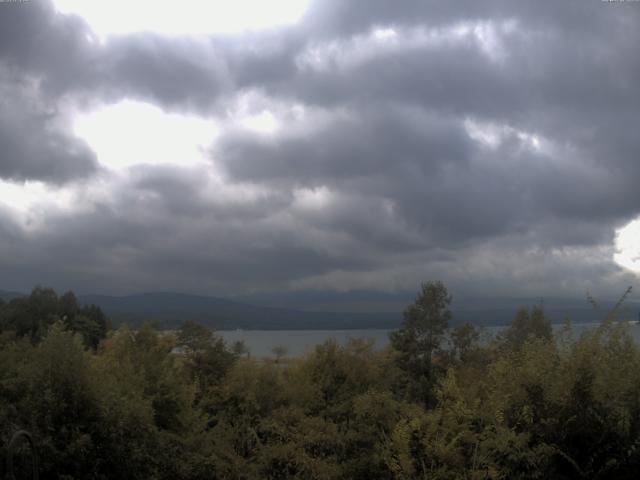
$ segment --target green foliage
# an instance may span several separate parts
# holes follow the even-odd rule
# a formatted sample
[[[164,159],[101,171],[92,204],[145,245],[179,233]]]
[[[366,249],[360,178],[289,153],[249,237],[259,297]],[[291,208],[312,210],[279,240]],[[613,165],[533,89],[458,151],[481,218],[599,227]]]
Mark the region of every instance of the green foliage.
[[[245,342],[241,340],[237,340],[232,343],[231,347],[231,351],[238,357],[247,356],[247,358],[250,354],[249,348],[247,346]]]
[[[193,321],[186,321],[181,326],[177,333],[176,341],[176,345],[184,349],[187,354],[199,352],[209,348],[217,339],[211,329],[203,325]]]
[[[235,350],[229,350],[223,339],[214,334],[212,330],[205,326],[192,321],[188,321],[183,323],[177,334],[175,346],[182,350],[185,360],[184,364],[193,380],[198,384],[198,398],[204,396],[209,389],[219,384],[242,352],[243,348],[239,347]]]
[[[524,307],[520,308],[516,314],[511,324],[506,330],[501,333],[500,338],[504,347],[508,349],[517,349],[522,347],[529,338],[541,338],[547,340],[552,339],[552,328],[549,319],[546,317],[542,308],[538,306],[535,306],[530,310]]]
[[[434,401],[432,390],[437,380],[438,367],[434,360],[434,355],[440,351],[443,339],[452,315],[449,307],[452,298],[443,283],[438,281],[431,281],[422,284],[421,289],[414,303],[404,311],[404,320],[400,329],[390,334],[391,345],[397,353],[397,360],[399,367],[408,375],[407,390],[410,398],[422,401],[429,405]]]
[[[451,341],[453,349],[452,353],[455,357],[464,362],[469,359],[470,356],[477,346],[480,336],[480,334],[476,327],[470,323],[464,323],[453,328],[451,334]]]
[[[6,332],[14,335],[19,338],[28,338],[34,344],[39,342],[46,334],[49,328],[57,321],[63,322],[68,329],[81,335],[85,345],[95,349],[101,340],[105,338],[111,327],[110,322],[98,306],[92,305],[80,307],[75,296],[72,292],[68,292],[59,297],[53,289],[36,286],[28,297],[18,298],[13,299],[7,303],[0,303],[0,332]]]
[[[288,352],[286,347],[278,345],[272,348],[272,352],[275,357],[277,363],[286,356]]]
[[[174,334],[158,331],[151,325],[118,328],[97,343],[81,317],[90,316],[101,325],[100,315],[80,308],[71,293],[58,297],[45,289],[34,291],[33,299],[6,303],[1,308],[4,331],[0,337],[0,449],[17,429],[26,428],[35,435],[41,459],[41,478],[90,479],[275,479],[326,480],[620,478],[635,478],[640,468],[640,353],[626,326],[610,318],[576,339],[568,323],[561,335],[554,336],[542,309],[520,310],[509,327],[493,342],[482,344],[473,325],[460,325],[447,333],[450,297],[441,283],[425,284],[414,305],[408,308],[402,328],[389,348],[378,351],[370,341],[353,339],[344,346],[328,340],[303,357],[278,361],[243,357],[241,348],[230,348],[210,330],[190,321]],[[28,312],[35,312],[40,320],[32,322]],[[429,393],[429,402],[415,392]],[[5,450],[0,450],[0,464],[4,464]]]

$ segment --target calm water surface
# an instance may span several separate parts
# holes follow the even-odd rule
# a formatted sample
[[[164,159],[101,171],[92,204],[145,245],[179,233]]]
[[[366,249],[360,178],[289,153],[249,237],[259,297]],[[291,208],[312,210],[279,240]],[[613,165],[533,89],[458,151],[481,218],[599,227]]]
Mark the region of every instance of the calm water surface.
[[[371,329],[361,330],[279,330],[275,331],[251,330],[217,331],[216,333],[220,335],[229,343],[239,340],[243,340],[249,349],[252,356],[258,357],[273,356],[273,347],[280,346],[285,348],[288,356],[300,356],[313,350],[315,346],[329,339],[334,339],[338,344],[343,345],[351,338],[359,338],[374,339],[376,348],[384,348],[389,342],[388,334],[393,330],[383,329],[379,330]],[[573,334],[576,338],[582,333],[597,326],[596,322],[595,323],[573,324],[572,329]],[[482,328],[482,340],[487,341],[505,327],[493,326]],[[640,325],[630,325],[629,330],[633,337],[640,343]],[[559,329],[563,325],[554,325],[554,329]]]

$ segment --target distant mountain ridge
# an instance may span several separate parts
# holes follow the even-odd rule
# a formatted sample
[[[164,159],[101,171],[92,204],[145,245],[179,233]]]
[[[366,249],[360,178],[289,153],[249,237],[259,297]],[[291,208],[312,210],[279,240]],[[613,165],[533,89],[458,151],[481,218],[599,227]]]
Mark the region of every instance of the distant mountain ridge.
[[[459,295],[454,293],[452,307],[454,324],[468,322],[483,325],[502,325],[510,323],[519,307],[530,307],[541,304],[553,323],[562,323],[567,317],[576,323],[598,322],[615,305],[616,300],[610,299],[598,300],[600,311],[596,311],[586,298],[540,297],[483,297]],[[293,308],[306,311],[331,312],[388,312],[401,316],[404,309],[415,300],[416,292],[381,292],[357,290],[345,292],[323,291],[283,292],[237,295],[235,299],[243,302],[283,308]],[[640,299],[629,297],[621,310],[633,319],[637,319],[640,308]]]
[[[269,306],[261,306],[244,301],[169,292],[156,292],[118,297],[101,295],[85,295],[78,297],[83,304],[92,303],[100,306],[116,323],[139,323],[146,320],[154,320],[167,327],[175,326],[186,320],[195,320],[219,330],[234,329],[250,329],[273,330],[283,329],[318,330],[396,328],[402,323],[402,310],[413,301],[413,294],[388,294],[380,297],[380,302],[376,303],[374,293],[358,292],[354,295],[344,294],[327,295],[326,299],[334,303],[318,304],[319,298],[307,298],[307,302],[294,297],[292,302],[281,301],[285,298],[281,294],[274,303],[265,295],[260,299]],[[518,309],[523,306],[528,307],[539,304],[541,299],[521,298],[484,299],[480,298],[461,298],[456,301],[455,296],[452,306],[454,324],[468,322],[478,325],[504,325],[510,323]],[[597,322],[614,305],[614,301],[601,301],[601,311],[596,311],[584,299],[544,299],[544,310],[553,323],[560,323],[568,318],[576,323]],[[628,315],[636,319],[639,305],[637,301],[629,300],[626,305]],[[341,307],[354,305],[354,297],[359,303],[359,308],[340,312]],[[370,311],[362,311],[369,304]],[[377,305],[387,305],[378,310]],[[279,306],[272,306],[268,304],[275,303]]]
[[[4,300],[5,301],[9,301],[15,298],[19,298],[25,296],[25,294],[18,292],[12,291],[0,290],[0,299]]]
[[[125,323],[138,324],[147,321],[153,321],[163,328],[175,328],[186,320],[197,321],[218,330],[252,329],[257,330],[329,330],[352,329],[393,329],[401,325],[403,309],[414,300],[415,295],[408,293],[389,294],[374,292],[357,291],[353,292],[298,292],[239,296],[231,299],[172,292],[153,292],[122,296],[100,295],[78,295],[79,302],[84,305],[93,304],[100,306],[116,325]],[[454,324],[468,322],[478,325],[505,325],[511,321],[519,307],[539,304],[541,300],[528,298],[475,298],[454,296],[452,307]],[[613,301],[601,301],[601,312],[596,311],[583,299],[543,299],[545,312],[554,324],[569,318],[575,323],[596,322],[614,305]],[[625,304],[628,318],[637,319],[640,302],[631,298]],[[19,292],[0,290],[0,297],[6,301],[25,295]]]
[[[169,292],[152,292],[121,297],[101,295],[81,295],[77,298],[83,304],[97,304],[116,323],[138,323],[150,320],[157,321],[162,327],[169,328],[177,326],[185,320],[194,320],[219,330],[234,329],[262,329],[267,330],[290,329],[355,329],[378,328],[397,328],[401,319],[396,315],[385,313],[333,313],[301,311],[290,309],[257,306],[227,299]]]

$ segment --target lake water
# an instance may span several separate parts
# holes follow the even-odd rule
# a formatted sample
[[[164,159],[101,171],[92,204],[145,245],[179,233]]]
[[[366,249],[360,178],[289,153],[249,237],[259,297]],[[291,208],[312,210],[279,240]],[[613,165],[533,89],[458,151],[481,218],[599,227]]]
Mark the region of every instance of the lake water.
[[[253,330],[216,331],[216,333],[221,336],[229,343],[240,340],[244,341],[252,356],[257,357],[273,356],[273,347],[281,346],[285,348],[288,356],[300,356],[313,350],[315,346],[329,339],[335,339],[338,344],[343,345],[351,338],[359,338],[374,339],[376,348],[384,348],[389,342],[388,333],[393,330],[383,329],[379,330],[371,329],[361,330],[277,330],[273,331]],[[481,333],[483,341],[488,341],[505,327],[500,326],[482,327]],[[583,324],[572,324],[573,335],[577,337],[585,331],[595,328],[598,324],[594,323],[587,323]],[[629,330],[633,337],[640,343],[640,325],[630,325]],[[554,329],[559,329],[563,325],[554,325]]]
[[[341,345],[345,345],[349,338],[370,338],[375,340],[375,345],[380,348],[384,348],[389,342],[388,336],[389,330],[370,330],[277,330],[273,331],[253,330],[215,331],[229,343],[240,340],[244,341],[249,350],[251,355],[256,357],[273,356],[272,349],[277,346],[285,347],[287,351],[287,356],[300,356],[312,350],[317,345],[333,337]]]

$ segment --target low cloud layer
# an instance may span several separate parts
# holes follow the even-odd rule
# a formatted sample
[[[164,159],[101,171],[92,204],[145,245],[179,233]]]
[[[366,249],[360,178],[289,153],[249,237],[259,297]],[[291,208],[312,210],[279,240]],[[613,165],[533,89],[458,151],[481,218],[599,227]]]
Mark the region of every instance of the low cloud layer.
[[[182,36],[142,33],[98,38],[80,17],[58,13],[47,1],[0,5],[0,192],[39,188],[36,199],[23,204],[5,194],[0,200],[0,288],[25,290],[37,282],[85,292],[125,293],[153,290],[175,290],[216,295],[297,289],[413,291],[422,279],[441,278],[456,291],[484,295],[582,295],[586,289],[608,295],[622,291],[637,278],[613,261],[615,232],[640,214],[640,142],[637,138],[640,110],[639,5],[629,2],[571,1],[545,4],[524,2],[433,2],[339,1],[315,1],[296,25],[239,34]],[[76,117],[123,100],[152,103],[168,113],[196,115],[217,126],[213,142],[202,152],[202,163],[147,164],[117,169],[73,132]]]

